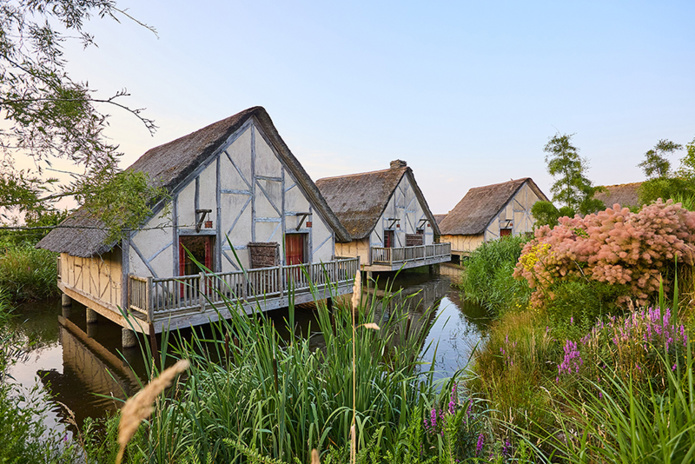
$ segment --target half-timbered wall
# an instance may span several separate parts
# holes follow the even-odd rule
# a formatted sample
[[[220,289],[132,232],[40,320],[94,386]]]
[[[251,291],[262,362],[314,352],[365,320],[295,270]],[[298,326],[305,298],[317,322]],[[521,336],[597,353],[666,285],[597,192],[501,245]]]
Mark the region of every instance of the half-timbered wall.
[[[215,272],[225,272],[249,267],[249,254],[247,246],[250,242],[275,242],[280,244],[280,260],[284,264],[284,233],[306,233],[307,258],[310,262],[329,261],[334,255],[334,234],[320,214],[315,211],[305,194],[302,186],[282,163],[260,127],[250,119],[218,150],[173,191],[171,204],[147,223],[143,228],[132,235],[129,244],[129,260],[127,272],[140,276],[168,277],[179,274],[178,240],[181,235],[214,235],[216,239],[212,267]],[[205,218],[200,231],[196,231],[197,210],[212,210]]]
[[[489,223],[484,234],[484,241],[486,242],[500,238],[500,228],[511,228],[511,235],[517,235],[528,232],[532,232],[535,221],[531,213],[531,209],[534,203],[540,200],[527,181],[500,211],[498,215]]]
[[[439,242],[446,243],[451,243],[451,248],[452,252],[470,252],[474,250],[484,242],[483,234],[477,235],[442,235]]]
[[[385,246],[384,235],[386,230],[394,230],[394,247],[406,247],[406,234],[416,234],[419,228],[424,229],[424,237],[423,244],[434,244],[434,237],[431,225],[427,219],[424,206],[418,200],[408,175],[404,175],[395,190],[377,224],[370,234],[370,246]]]
[[[370,251],[369,238],[359,240],[355,240],[345,243],[335,243],[336,256],[341,257],[360,257],[360,265],[365,265],[370,263]]]
[[[120,248],[116,247],[114,250],[99,256],[87,258],[72,256],[65,253],[61,253],[61,283],[81,294],[109,304],[115,307],[121,305],[122,273]]]

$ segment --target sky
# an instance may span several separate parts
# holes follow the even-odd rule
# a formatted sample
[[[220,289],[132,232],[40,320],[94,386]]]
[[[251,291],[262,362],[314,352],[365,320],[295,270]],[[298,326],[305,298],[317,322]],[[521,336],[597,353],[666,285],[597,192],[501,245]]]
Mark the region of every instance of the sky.
[[[124,88],[132,95],[122,102],[145,110],[160,128],[153,137],[134,116],[110,106],[100,108],[112,115],[108,135],[124,152],[122,164],[125,168],[150,148],[179,137],[252,106],[264,105],[286,143],[313,179],[388,168],[390,160],[406,159],[434,214],[451,210],[470,188],[530,176],[549,197],[553,180],[546,170],[543,148],[552,135],[568,133],[589,164],[588,178],[597,186],[645,180],[637,165],[660,138],[684,144],[695,139],[695,1],[562,1],[412,2],[206,1],[120,0],[117,5],[138,20],[156,28],[157,35],[129,20],[93,19],[84,28],[95,36],[98,47],[69,46],[65,55],[74,80],[87,81],[102,97]],[[675,166],[682,152],[672,158]]]

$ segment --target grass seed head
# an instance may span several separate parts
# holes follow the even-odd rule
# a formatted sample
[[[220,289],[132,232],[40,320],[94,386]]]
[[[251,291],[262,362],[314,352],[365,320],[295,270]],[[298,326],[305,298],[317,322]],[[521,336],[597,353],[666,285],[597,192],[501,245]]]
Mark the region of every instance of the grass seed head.
[[[120,446],[116,464],[120,463],[127,443],[132,439],[141,421],[148,418],[153,411],[153,405],[158,396],[169,386],[170,386],[177,375],[185,371],[190,365],[189,360],[179,360],[177,363],[163,371],[158,377],[154,379],[137,394],[127,400],[121,411],[121,418],[119,424],[119,429],[118,442]]]
[[[353,288],[352,305],[353,311],[359,307],[361,299],[361,271],[358,269],[355,276],[354,284]]]

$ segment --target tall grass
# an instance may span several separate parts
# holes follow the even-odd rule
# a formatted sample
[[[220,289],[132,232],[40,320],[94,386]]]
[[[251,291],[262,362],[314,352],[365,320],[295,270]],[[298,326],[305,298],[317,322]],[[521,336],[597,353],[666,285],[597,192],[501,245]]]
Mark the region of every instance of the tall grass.
[[[232,318],[211,324],[212,334],[206,338],[195,330],[189,338],[178,337],[174,356],[191,360],[191,368],[187,378],[170,397],[156,408],[147,438],[131,444],[128,452],[132,462],[169,462],[173,459],[207,462],[245,462],[261,455],[266,462],[309,462],[312,448],[347,462],[354,403],[357,450],[372,448],[387,449],[396,447],[403,431],[414,421],[419,423],[437,398],[432,371],[416,369],[427,332],[409,330],[406,305],[398,304],[382,319],[375,300],[367,307],[359,307],[355,313],[355,367],[352,366],[353,316],[350,306],[337,303],[331,312],[322,302],[316,308],[317,325],[306,338],[295,332],[294,309],[291,304],[286,322],[290,337],[288,341],[282,340],[275,328],[261,313],[248,317],[240,307],[232,307]],[[377,331],[368,329],[365,325],[375,323],[382,328]],[[382,305],[389,307],[391,297],[387,296]],[[355,381],[355,393],[353,397],[353,374]]]
[[[559,455],[574,463],[607,462],[632,463],[682,463],[695,461],[695,383],[693,379],[693,344],[689,341],[684,363],[676,362],[667,355],[659,357],[665,374],[661,385],[635,383],[631,377],[611,376],[603,383],[593,381],[583,387],[581,398],[566,396],[566,412],[557,415],[561,433],[548,434],[547,439]]]
[[[526,302],[530,294],[529,288],[525,281],[516,280],[512,275],[524,244],[529,240],[524,236],[513,236],[485,243],[475,250],[465,264],[460,287],[463,291],[466,298],[477,302],[485,307],[491,314],[500,314]]]
[[[27,243],[13,244],[6,243],[0,246],[0,287],[13,303],[28,300],[37,300],[57,296],[59,292],[57,285],[57,277],[56,254],[47,250],[37,249]]]

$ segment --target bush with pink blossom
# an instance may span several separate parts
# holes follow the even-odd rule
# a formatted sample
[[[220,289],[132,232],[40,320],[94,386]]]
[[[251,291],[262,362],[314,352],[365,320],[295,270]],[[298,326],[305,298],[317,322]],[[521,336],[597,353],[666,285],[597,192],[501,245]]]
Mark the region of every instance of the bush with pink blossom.
[[[534,307],[544,307],[556,297],[555,292],[559,283],[570,281],[599,282],[608,284],[620,290],[619,304],[631,300],[640,305],[645,305],[658,290],[663,279],[664,288],[668,290],[674,262],[691,266],[695,263],[695,213],[688,211],[672,201],[663,202],[659,200],[635,213],[616,204],[613,208],[583,217],[561,218],[557,227],[551,228],[544,226],[536,230],[534,239],[526,244],[514,272],[515,277],[526,280],[533,291],[531,302]]]

